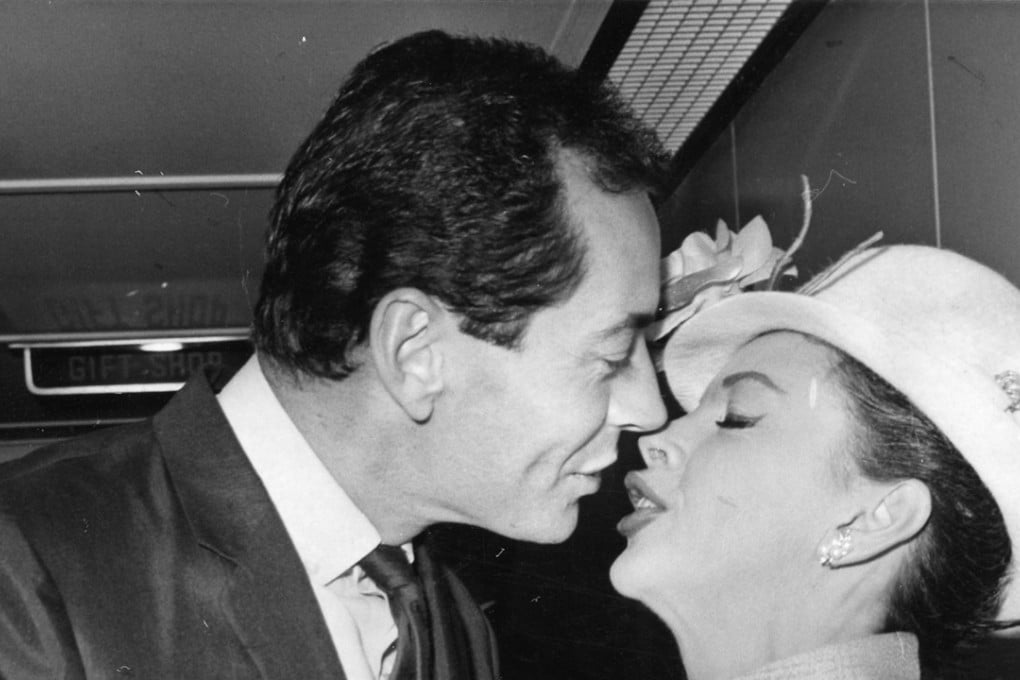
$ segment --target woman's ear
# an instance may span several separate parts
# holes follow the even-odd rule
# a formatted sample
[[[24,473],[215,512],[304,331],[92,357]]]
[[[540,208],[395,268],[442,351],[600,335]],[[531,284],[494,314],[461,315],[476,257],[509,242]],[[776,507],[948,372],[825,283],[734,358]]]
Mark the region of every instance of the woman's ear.
[[[833,529],[819,546],[819,559],[823,565],[835,568],[866,562],[885,554],[897,547],[906,544],[919,534],[927,524],[931,513],[931,497],[927,485],[915,479],[907,479],[889,483],[871,483],[866,506],[847,523]]]
[[[397,404],[416,422],[426,422],[432,414],[435,400],[443,390],[442,355],[439,340],[443,323],[448,312],[430,296],[415,288],[400,288],[390,292],[377,303],[371,320],[369,341],[371,357],[383,385]]]

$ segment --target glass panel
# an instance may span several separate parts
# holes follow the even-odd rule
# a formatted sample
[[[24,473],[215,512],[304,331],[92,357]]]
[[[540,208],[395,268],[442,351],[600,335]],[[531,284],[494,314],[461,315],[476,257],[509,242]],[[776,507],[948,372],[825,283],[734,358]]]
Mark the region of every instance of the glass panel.
[[[250,324],[250,310],[256,298],[261,270],[261,243],[272,198],[271,189],[240,190],[0,196],[0,213],[8,226],[0,253],[0,334],[92,332],[243,327]]]

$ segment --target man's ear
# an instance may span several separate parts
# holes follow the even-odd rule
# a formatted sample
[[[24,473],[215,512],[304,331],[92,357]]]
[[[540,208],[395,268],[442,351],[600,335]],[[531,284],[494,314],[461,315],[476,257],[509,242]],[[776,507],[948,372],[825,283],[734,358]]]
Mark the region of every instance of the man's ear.
[[[392,291],[383,297],[375,307],[371,321],[369,341],[372,359],[383,384],[391,396],[415,422],[425,422],[432,414],[435,400],[443,390],[442,355],[438,342],[447,312],[435,299],[415,288],[400,288]]]
[[[922,531],[931,516],[931,497],[928,487],[917,479],[907,479],[889,483],[875,483],[866,495],[870,498],[865,507],[847,523],[834,529],[823,540],[819,547],[819,554],[823,559],[823,563],[833,567],[847,566],[872,560],[910,541]],[[827,554],[835,558],[825,563],[824,558]]]

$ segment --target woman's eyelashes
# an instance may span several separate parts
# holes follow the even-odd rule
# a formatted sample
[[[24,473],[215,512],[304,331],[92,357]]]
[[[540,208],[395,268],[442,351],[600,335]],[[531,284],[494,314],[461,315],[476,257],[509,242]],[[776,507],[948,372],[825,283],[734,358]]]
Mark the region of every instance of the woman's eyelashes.
[[[749,416],[731,411],[727,411],[724,417],[720,420],[716,421],[716,425],[722,429],[744,429],[752,427],[760,421],[763,416]]]

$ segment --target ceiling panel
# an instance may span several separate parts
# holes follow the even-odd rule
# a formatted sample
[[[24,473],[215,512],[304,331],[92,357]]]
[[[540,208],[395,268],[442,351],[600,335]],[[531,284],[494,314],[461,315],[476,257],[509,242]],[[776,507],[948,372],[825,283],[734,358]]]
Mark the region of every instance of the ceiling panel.
[[[654,126],[669,150],[676,152],[741,70],[790,5],[790,0],[651,0],[609,72],[609,76],[619,87],[645,121]]]
[[[4,104],[4,125],[0,130],[0,178],[146,174],[278,172],[328,103],[340,81],[358,59],[379,43],[427,28],[518,38],[544,46],[571,64],[580,62],[608,7],[610,0],[549,0],[534,2],[456,1],[224,2],[138,1],[102,2],[44,2],[16,0],[0,4],[0,89]]]
[[[0,296],[0,336],[88,333],[246,325],[259,274],[261,242],[275,177],[327,106],[346,72],[375,45],[427,28],[519,39],[539,44],[572,65],[581,62],[610,5],[610,0],[468,1],[183,1],[45,2],[13,0],[0,4],[0,94],[4,123],[0,128]],[[228,189],[213,182],[191,190],[3,194],[3,185],[23,187],[39,180],[125,178],[147,180],[211,175],[240,181],[241,186]]]

